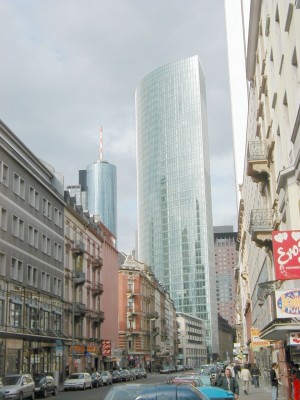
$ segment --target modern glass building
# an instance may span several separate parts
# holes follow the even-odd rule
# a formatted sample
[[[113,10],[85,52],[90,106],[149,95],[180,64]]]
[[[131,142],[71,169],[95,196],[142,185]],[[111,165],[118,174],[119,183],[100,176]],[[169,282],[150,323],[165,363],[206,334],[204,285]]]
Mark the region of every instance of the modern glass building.
[[[89,212],[100,219],[102,223],[106,226],[115,237],[117,237],[117,181],[116,166],[105,161],[99,160],[87,166],[86,182],[83,181],[79,183],[87,187],[88,196],[87,197],[87,204]],[[82,179],[83,179],[83,175],[78,177]]]
[[[208,135],[205,78],[197,55],[162,67],[151,73],[142,80],[136,91],[137,149],[138,203],[138,258],[150,265],[156,276],[170,293],[177,310],[203,319],[206,323],[206,341],[209,358],[218,353],[218,330],[215,282],[214,248],[211,197]]]

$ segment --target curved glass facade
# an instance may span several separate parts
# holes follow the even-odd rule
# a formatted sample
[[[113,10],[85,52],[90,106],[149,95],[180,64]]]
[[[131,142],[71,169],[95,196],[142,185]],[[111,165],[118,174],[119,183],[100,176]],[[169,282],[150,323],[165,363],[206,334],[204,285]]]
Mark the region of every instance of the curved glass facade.
[[[98,160],[87,167],[87,177],[88,199],[88,209],[90,213],[100,217],[101,221],[111,232],[117,238],[117,182],[116,167],[108,162]]]
[[[155,70],[143,79],[136,91],[138,199],[138,258],[150,265],[154,273],[170,293],[178,311],[194,315],[205,320],[207,328],[207,345],[209,354],[218,352],[218,332],[215,281],[214,251],[209,160],[205,78],[197,55],[190,58],[172,63]]]

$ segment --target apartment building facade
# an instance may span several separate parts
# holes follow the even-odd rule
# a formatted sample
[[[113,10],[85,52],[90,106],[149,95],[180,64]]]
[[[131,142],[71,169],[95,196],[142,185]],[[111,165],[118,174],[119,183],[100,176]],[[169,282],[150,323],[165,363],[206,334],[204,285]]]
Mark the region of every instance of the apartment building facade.
[[[254,360],[263,368],[269,368],[272,362],[278,362],[280,378],[284,394],[288,397],[291,393],[289,370],[292,362],[300,363],[299,347],[290,339],[299,332],[299,306],[297,301],[300,285],[298,250],[298,238],[300,227],[299,204],[300,193],[299,184],[300,137],[299,133],[300,119],[300,72],[299,68],[300,46],[300,1],[252,0],[251,4],[247,52],[246,75],[249,85],[249,95],[246,154],[243,184],[241,188],[238,235],[239,257],[239,265],[237,302],[237,335],[243,347],[248,349],[250,362]],[[287,301],[293,304],[292,308],[286,307]]]
[[[64,366],[64,348],[70,340],[64,331],[63,319],[64,311],[64,210],[63,185],[57,178],[53,169],[40,161],[16,136],[4,123],[0,120],[0,264],[0,374],[25,372],[33,373],[62,371]]]
[[[121,362],[121,366],[128,367],[142,366],[150,370],[159,370],[162,365],[167,364],[175,364],[178,344],[176,319],[176,315],[174,305],[168,294],[158,282],[155,278],[152,271],[147,265],[136,260],[131,256],[121,255],[121,263],[119,273],[119,347],[122,355]]]

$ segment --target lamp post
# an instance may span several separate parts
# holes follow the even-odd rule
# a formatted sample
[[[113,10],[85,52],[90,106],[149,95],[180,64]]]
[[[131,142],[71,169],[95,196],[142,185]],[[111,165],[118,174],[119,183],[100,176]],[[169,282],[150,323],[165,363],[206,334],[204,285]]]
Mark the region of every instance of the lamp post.
[[[150,367],[150,372],[152,372],[152,340],[153,336],[152,327],[152,321],[155,321],[155,318],[151,318],[149,321],[150,325],[150,365],[149,363]]]

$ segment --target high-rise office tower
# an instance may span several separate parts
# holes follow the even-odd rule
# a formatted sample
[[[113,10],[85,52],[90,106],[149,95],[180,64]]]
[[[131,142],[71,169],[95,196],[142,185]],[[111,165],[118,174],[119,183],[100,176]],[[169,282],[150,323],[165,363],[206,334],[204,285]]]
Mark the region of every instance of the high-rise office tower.
[[[208,138],[205,80],[198,56],[168,64],[152,72],[142,80],[136,91],[137,150],[138,200],[138,257],[152,267],[154,273],[170,293],[178,311],[202,318],[206,323],[206,340],[209,357],[218,352],[218,335],[213,233]]]
[[[102,142],[102,128],[100,134],[100,151],[99,160],[87,166],[86,171],[79,171],[79,183],[87,192],[87,208],[90,214],[93,214],[97,220],[97,218],[108,228],[115,238],[117,237],[117,175],[116,166],[106,161],[103,161]]]
[[[218,313],[227,321],[230,326],[235,327],[235,302],[236,298],[235,281],[235,273],[238,262],[238,252],[236,248],[237,240],[237,232],[233,232],[233,226],[215,226],[214,229],[215,263],[216,273],[216,292]]]

